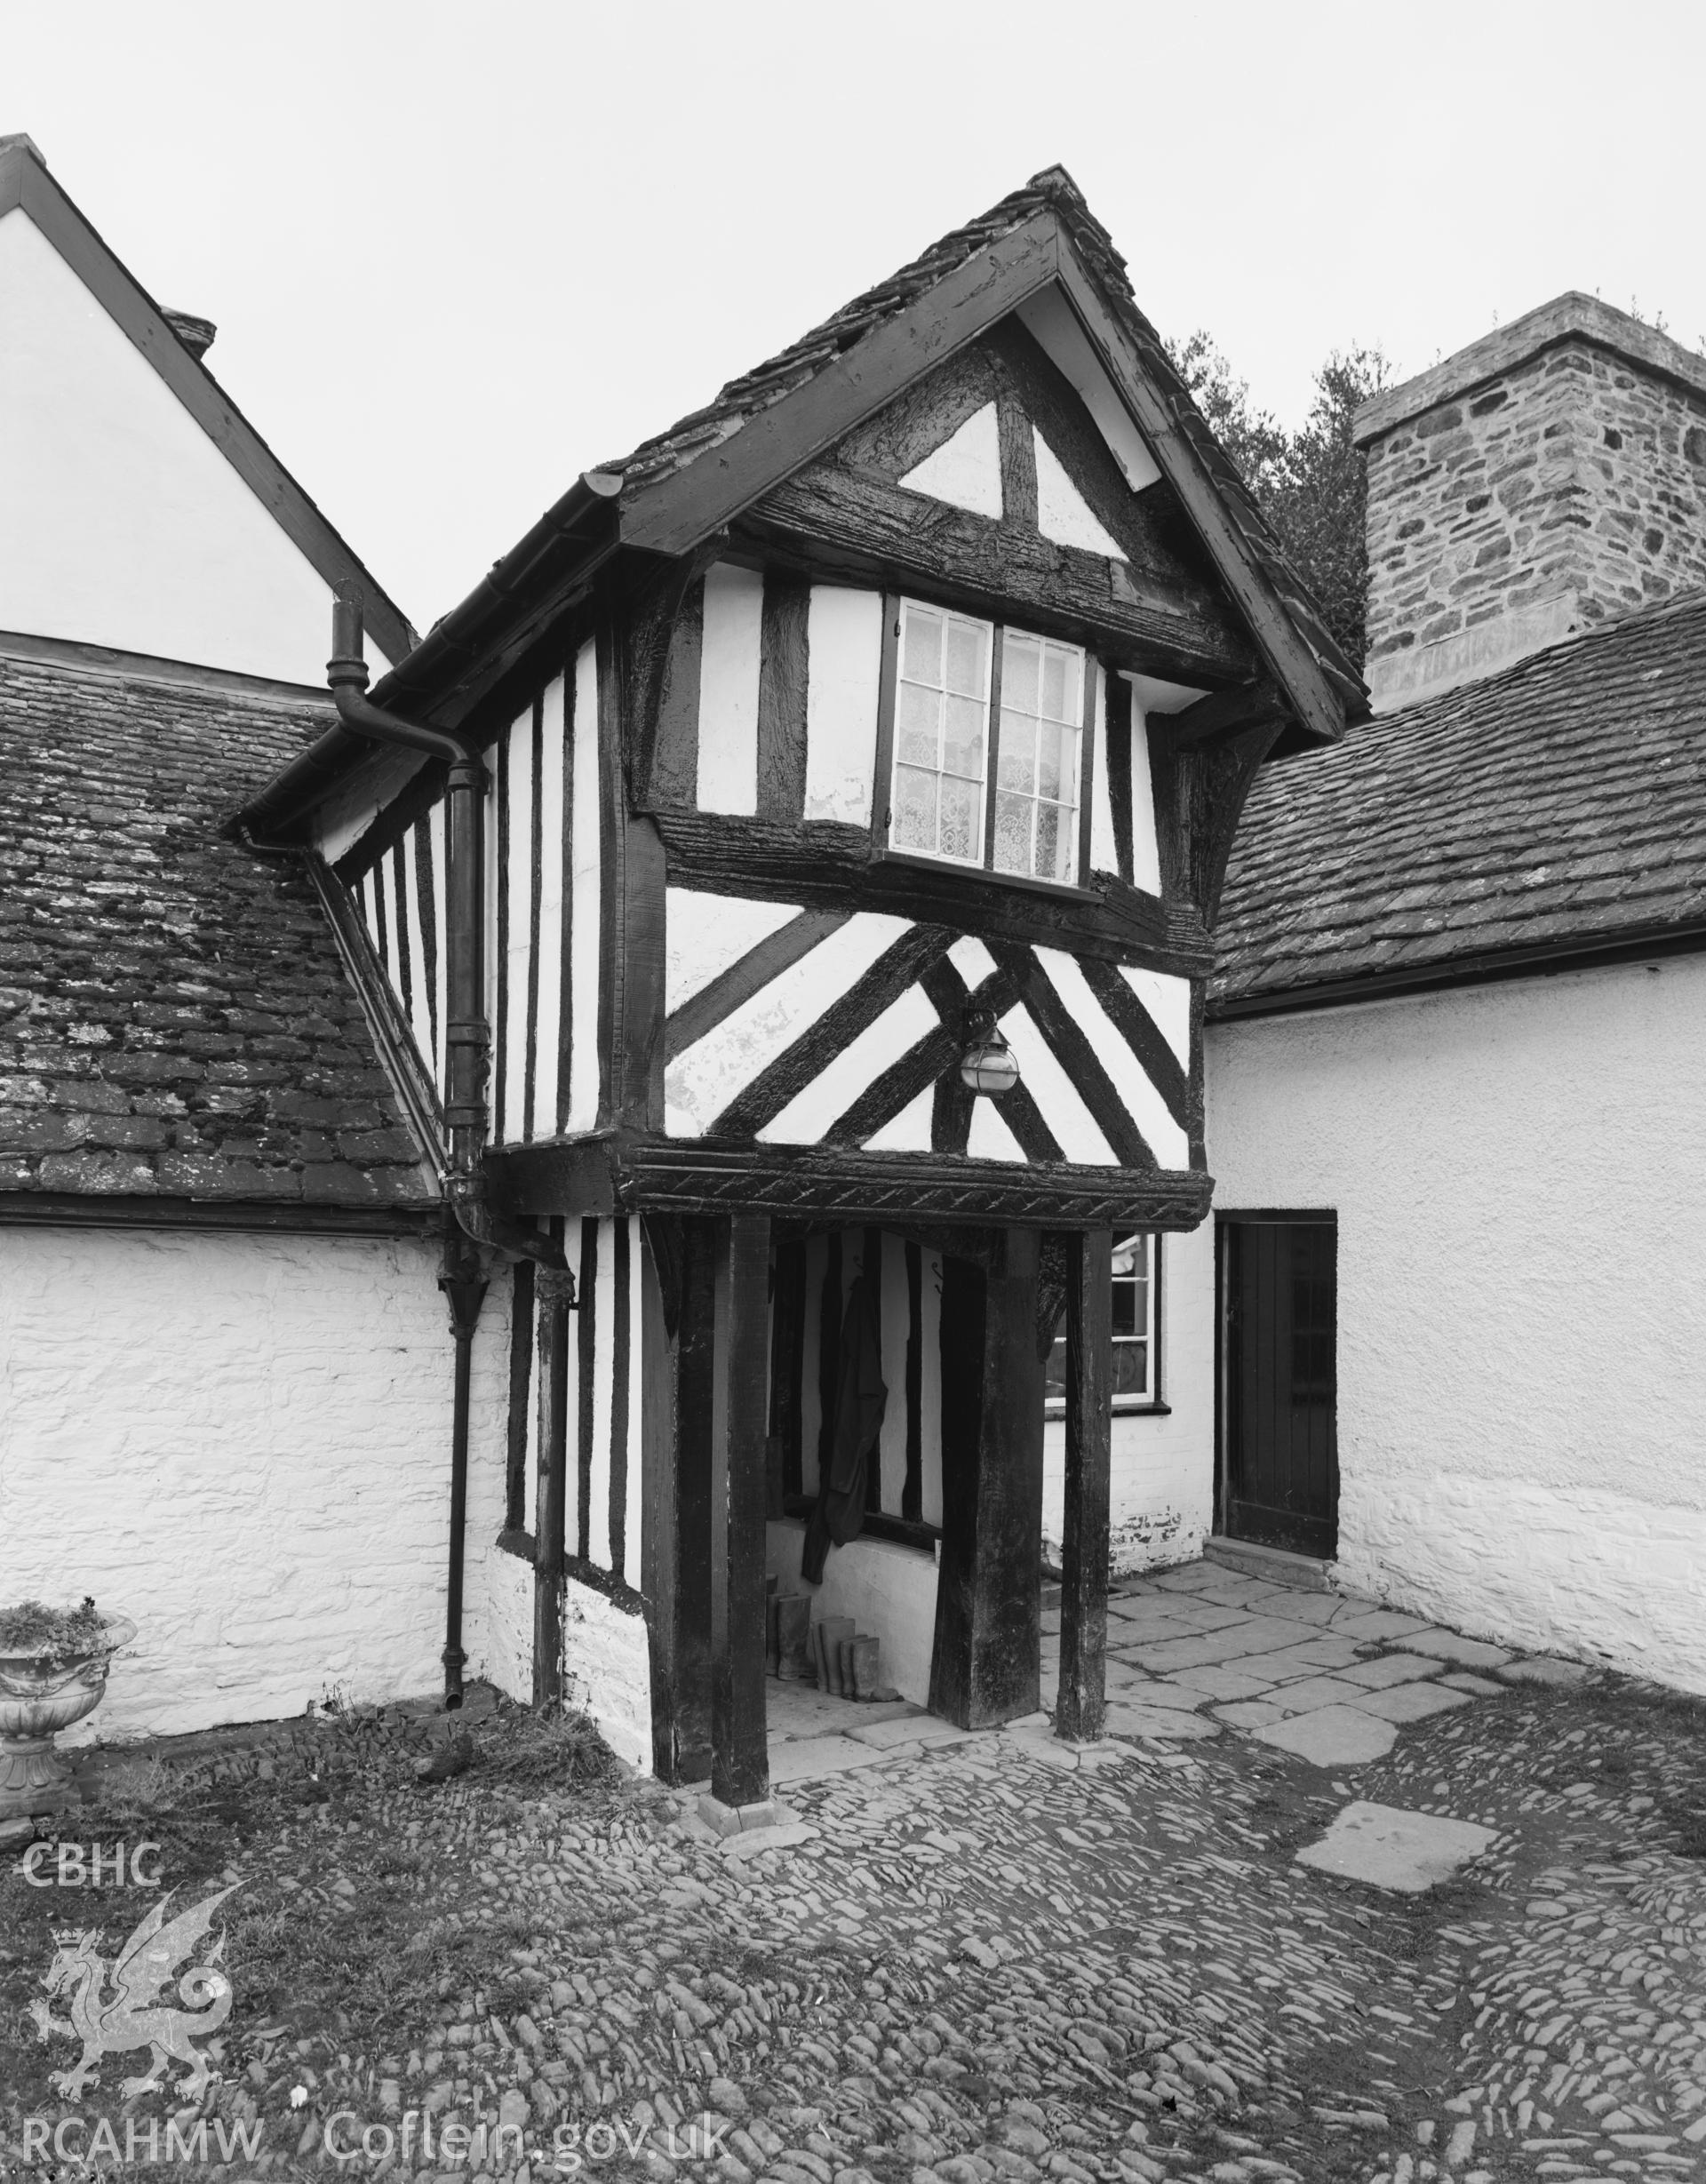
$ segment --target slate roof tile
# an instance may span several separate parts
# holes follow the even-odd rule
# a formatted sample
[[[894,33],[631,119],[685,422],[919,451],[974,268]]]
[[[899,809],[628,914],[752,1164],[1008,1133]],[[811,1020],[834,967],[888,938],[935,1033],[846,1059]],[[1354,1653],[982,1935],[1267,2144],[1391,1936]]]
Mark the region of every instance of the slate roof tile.
[[[0,717],[8,754],[0,792],[0,1189],[351,1204],[433,1204],[435,1190],[380,1067],[317,898],[299,865],[252,854],[220,835],[227,814],[326,729],[330,707],[42,661],[0,658]]]
[[[1257,775],[1232,852],[1220,912],[1218,964],[1210,1004],[1280,999],[1391,970],[1471,966],[1475,956],[1531,945],[1593,945],[1706,921],[1706,596],[1637,613],[1404,711],[1355,725],[1342,745],[1293,756]]]

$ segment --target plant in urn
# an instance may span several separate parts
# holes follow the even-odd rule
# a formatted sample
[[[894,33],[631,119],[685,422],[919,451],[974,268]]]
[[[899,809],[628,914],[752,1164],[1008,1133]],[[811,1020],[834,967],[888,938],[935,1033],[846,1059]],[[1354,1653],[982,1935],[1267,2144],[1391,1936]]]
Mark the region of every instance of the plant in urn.
[[[101,1614],[89,1598],[77,1608],[56,1609],[31,1600],[0,1612],[0,1822],[60,1812],[74,1799],[70,1766],[54,1750],[55,1734],[91,1713],[104,1694],[112,1655],[135,1636],[135,1624],[124,1617]]]

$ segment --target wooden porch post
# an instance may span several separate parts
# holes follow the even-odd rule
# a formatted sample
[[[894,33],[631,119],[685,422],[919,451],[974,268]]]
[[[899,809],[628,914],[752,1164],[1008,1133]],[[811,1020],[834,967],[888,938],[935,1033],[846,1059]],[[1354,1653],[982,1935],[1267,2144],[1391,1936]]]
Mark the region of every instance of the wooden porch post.
[[[562,1698],[562,1610],[565,1549],[565,1514],[568,1451],[568,1382],[570,1277],[566,1271],[540,1267],[535,1279],[538,1365],[533,1673],[533,1699],[536,1706],[555,1702]]]
[[[1107,1608],[1112,1381],[1112,1231],[1101,1228],[1070,1237],[1067,1247],[1065,1445],[1061,1651],[1056,1732],[1062,1738],[1094,1740],[1103,1734]]]
[[[712,1488],[712,1796],[728,1808],[761,1804],[769,1797],[765,1652],[769,1222],[765,1216],[735,1215],[722,1230],[717,1297],[716,1391]]]
[[[1035,1712],[1040,1703],[1043,1372],[1037,1335],[1037,1295],[1040,1239],[1036,1231],[1010,1229],[1000,1233],[987,1270],[955,1257],[945,1258],[942,1311],[944,1522],[930,1689],[930,1710],[964,1727],[985,1726]]]
[[[680,1300],[675,1361],[674,1466],[663,1518],[669,1537],[661,1550],[674,1558],[670,1686],[674,1712],[668,1779],[682,1783],[702,1781],[712,1773],[712,1631],[714,1553],[713,1529],[714,1454],[716,1224],[703,1216],[688,1216],[681,1224]]]

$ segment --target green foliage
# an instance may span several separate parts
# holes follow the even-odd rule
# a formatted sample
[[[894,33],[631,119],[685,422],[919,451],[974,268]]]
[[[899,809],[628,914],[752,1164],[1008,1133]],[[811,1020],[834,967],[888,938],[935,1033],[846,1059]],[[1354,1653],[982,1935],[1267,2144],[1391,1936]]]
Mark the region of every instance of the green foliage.
[[[63,1659],[105,1649],[108,1642],[105,1618],[98,1612],[92,1597],[86,1597],[76,1608],[52,1608],[39,1601],[30,1600],[0,1611],[0,1653],[50,1656]]]
[[[1247,383],[1235,378],[1224,355],[1201,329],[1183,343],[1168,342],[1169,355],[1219,443],[1235,463],[1291,562],[1314,597],[1333,635],[1359,671],[1365,658],[1368,572],[1365,529],[1367,487],[1365,461],[1351,438],[1358,407],[1391,382],[1391,366],[1380,350],[1359,345],[1332,353],[1316,375],[1316,394],[1309,416],[1296,433],[1288,435],[1268,411],[1254,408]]]

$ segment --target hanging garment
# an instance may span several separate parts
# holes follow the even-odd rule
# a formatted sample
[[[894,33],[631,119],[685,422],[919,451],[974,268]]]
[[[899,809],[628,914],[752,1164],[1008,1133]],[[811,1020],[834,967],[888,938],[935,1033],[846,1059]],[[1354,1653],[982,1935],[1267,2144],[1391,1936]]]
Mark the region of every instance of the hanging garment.
[[[886,1409],[887,1390],[881,1375],[881,1335],[874,1297],[863,1274],[851,1286],[841,1332],[839,1375],[831,1441],[816,1506],[809,1524],[802,1555],[801,1576],[811,1584],[821,1582],[829,1546],[847,1543],[862,1531],[866,1506],[868,1467]]]

